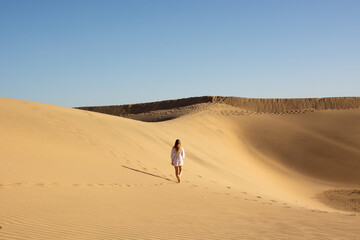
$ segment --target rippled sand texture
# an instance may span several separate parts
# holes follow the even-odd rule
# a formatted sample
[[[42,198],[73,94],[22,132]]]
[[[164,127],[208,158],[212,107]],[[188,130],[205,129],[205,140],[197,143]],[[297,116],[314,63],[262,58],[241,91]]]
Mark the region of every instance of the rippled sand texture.
[[[360,239],[359,191],[360,187],[360,98],[303,99],[293,100],[252,100],[240,98],[202,97],[139,105],[135,112],[133,107],[109,107],[110,111],[125,109],[122,113],[105,112],[111,115],[88,111],[0,97],[0,239]],[[176,183],[169,157],[172,145],[176,138],[181,138],[186,152],[185,164],[181,184]]]

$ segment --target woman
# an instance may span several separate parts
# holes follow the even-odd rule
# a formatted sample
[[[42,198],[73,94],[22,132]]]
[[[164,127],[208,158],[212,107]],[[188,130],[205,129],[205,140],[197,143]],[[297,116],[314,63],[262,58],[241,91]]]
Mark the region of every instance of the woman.
[[[185,152],[183,148],[181,147],[181,143],[179,139],[176,140],[171,152],[171,163],[175,168],[175,174],[178,181],[180,184],[180,178],[182,171],[182,167],[184,163],[183,160],[185,157]]]

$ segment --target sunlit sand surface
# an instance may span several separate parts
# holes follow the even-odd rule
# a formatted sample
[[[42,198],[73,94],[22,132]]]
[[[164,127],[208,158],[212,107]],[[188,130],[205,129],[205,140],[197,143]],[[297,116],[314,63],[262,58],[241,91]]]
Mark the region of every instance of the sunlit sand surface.
[[[360,239],[360,98],[299,99],[295,100],[254,100],[235,98],[205,97],[139,105],[104,109],[88,111],[0,97],[0,239]],[[177,183],[170,161],[171,148],[176,138],[181,139],[186,155],[181,184]]]

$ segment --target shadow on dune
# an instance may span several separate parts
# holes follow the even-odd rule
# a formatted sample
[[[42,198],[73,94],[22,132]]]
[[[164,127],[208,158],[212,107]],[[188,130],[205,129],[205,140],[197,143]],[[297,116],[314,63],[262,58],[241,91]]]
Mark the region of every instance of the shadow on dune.
[[[166,180],[168,181],[172,181],[171,179],[157,175],[143,171],[136,169],[126,166],[122,165],[122,167],[138,172],[149,175],[155,177],[161,178]]]
[[[179,116],[174,114],[170,116],[163,116],[160,114],[152,116],[148,116],[141,114],[137,114],[135,115],[127,116],[127,118],[128,118],[145,122],[160,122],[172,120],[177,118],[182,115],[179,114]]]
[[[241,125],[241,137],[254,151],[268,158],[270,163],[281,166],[322,181],[360,186],[360,177],[359,173],[360,167],[360,111],[321,111],[314,113],[295,116],[287,116],[272,118],[250,118],[242,120]]]

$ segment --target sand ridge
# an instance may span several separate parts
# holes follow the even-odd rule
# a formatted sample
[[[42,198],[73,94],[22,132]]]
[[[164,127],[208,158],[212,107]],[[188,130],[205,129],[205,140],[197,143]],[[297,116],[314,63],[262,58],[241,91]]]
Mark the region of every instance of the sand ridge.
[[[208,105],[211,104],[221,103],[240,108],[248,111],[257,113],[292,114],[317,110],[338,109],[352,109],[360,107],[360,97],[338,97],[316,98],[273,99],[265,99],[233,97],[211,96],[204,96],[200,97],[195,97],[162,101],[145,103],[121,105],[99,106],[92,106],[76,107],[80,109],[118,116],[122,116],[145,121],[161,121],[173,119]]]

